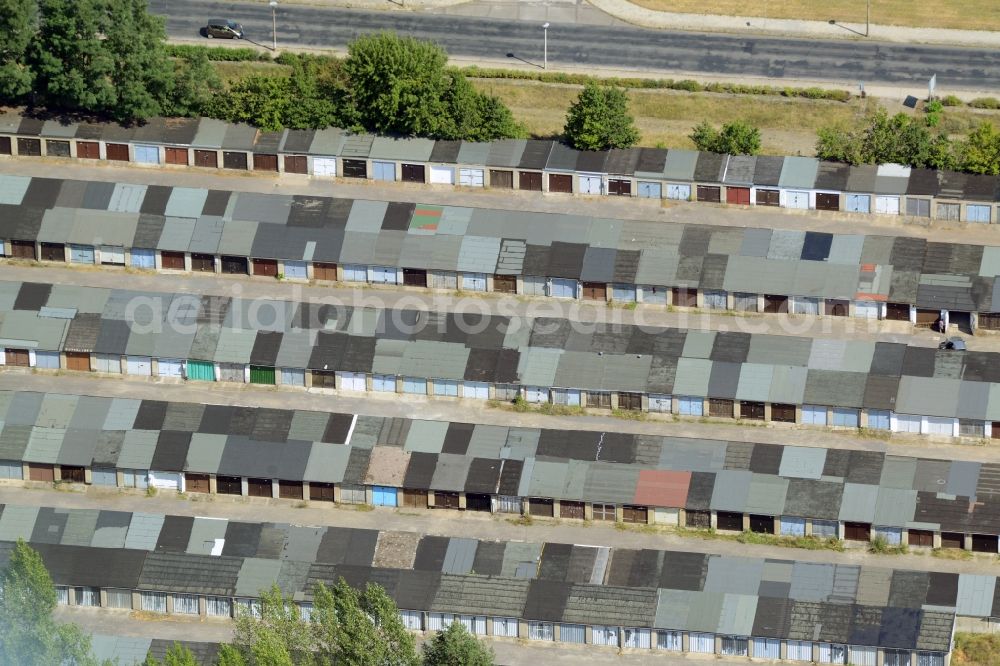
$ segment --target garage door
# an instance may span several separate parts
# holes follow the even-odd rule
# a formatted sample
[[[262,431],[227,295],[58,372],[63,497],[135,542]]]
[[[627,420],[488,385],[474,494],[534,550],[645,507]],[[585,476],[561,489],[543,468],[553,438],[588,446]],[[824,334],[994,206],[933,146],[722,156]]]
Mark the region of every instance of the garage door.
[[[520,190],[535,191],[542,191],[542,174],[538,172],[519,172],[518,186]]]
[[[284,274],[287,279],[307,279],[307,263],[303,261],[286,261],[284,264]]]
[[[183,360],[181,359],[160,358],[158,361],[158,376],[163,377],[182,377],[183,373]]]
[[[661,198],[661,183],[639,181],[637,187],[637,193],[639,198]]]
[[[246,170],[248,167],[248,154],[241,151],[224,151],[223,156],[223,167],[229,169]]]
[[[308,172],[308,161],[306,156],[302,155],[285,155],[283,157],[284,171],[288,173],[307,174]]]
[[[726,189],[726,203],[732,205],[750,205],[750,188],[728,187]]]
[[[432,166],[430,170],[430,182],[433,184],[443,184],[454,185],[455,181],[455,173],[454,168],[448,167]]]
[[[142,145],[135,145],[134,148],[135,163],[154,164],[159,164],[159,150],[156,146]]]
[[[483,273],[464,273],[462,276],[461,289],[464,291],[486,291],[487,287],[487,275]]]
[[[895,432],[914,433],[920,433],[921,425],[921,417],[918,415],[897,414]]]
[[[256,171],[270,171],[274,172],[278,171],[278,156],[275,154],[253,154],[253,169]]]
[[[549,174],[549,191],[559,193],[572,193],[573,189],[572,187],[573,177],[569,174]]]
[[[949,418],[931,417],[927,417],[927,433],[932,435],[951,436],[954,434],[954,419]]]
[[[277,260],[254,258],[252,262],[253,275],[258,276],[277,277],[278,269]]]
[[[846,194],[846,210],[849,212],[870,213],[870,196],[863,194]]]
[[[218,152],[214,150],[202,150],[196,149],[194,152],[194,164],[199,167],[214,168],[218,168]]]
[[[155,269],[155,250],[143,249],[133,249],[131,252],[131,265],[133,268],[146,269]]]
[[[26,349],[6,348],[2,356],[2,362],[8,366],[26,367],[30,367],[30,352]]]
[[[459,184],[463,186],[480,187],[484,187],[484,170],[480,169],[461,168],[459,175]]]
[[[337,375],[340,380],[341,390],[356,391],[366,391],[366,375],[362,373],[338,372]]]
[[[101,251],[101,263],[107,265],[125,265],[125,257],[124,248],[120,246],[114,246],[102,245],[100,249]]]
[[[577,293],[577,281],[571,279],[553,278],[551,282],[551,287],[550,296],[560,298],[575,298]]]
[[[403,182],[425,183],[426,181],[425,166],[416,164],[404,164],[401,165],[401,178]]]
[[[314,262],[313,267],[314,279],[318,280],[333,281],[337,281],[337,265],[333,263],[318,262]]]
[[[900,211],[899,204],[899,197],[891,196],[878,196],[876,199],[876,213],[881,214],[898,215]]]
[[[805,536],[805,518],[790,517],[782,516],[780,520],[780,535],[785,536]]]
[[[188,166],[188,149],[176,147],[165,147],[165,162],[169,164]]]
[[[78,158],[89,159],[100,159],[100,148],[98,142],[86,141],[77,141],[76,147],[77,151],[76,155]]]
[[[691,195],[691,189],[690,185],[668,184],[667,187],[667,198],[674,200],[689,200]]]
[[[878,319],[881,307],[878,302],[870,301],[855,301],[855,317],[866,319]]]
[[[497,170],[490,170],[490,187],[504,189],[513,189],[513,171]]]
[[[91,264],[95,264],[95,252],[93,246],[73,245],[69,245],[71,263]]]
[[[374,180],[391,182],[396,180],[396,167],[394,162],[377,161],[373,161],[373,176]]]
[[[631,196],[632,190],[631,181],[624,179],[609,179],[608,184],[608,191],[609,195],[618,196]]]
[[[392,487],[373,486],[373,504],[376,506],[380,506],[397,507],[397,489]]]
[[[484,382],[463,382],[462,393],[464,398],[487,400],[489,397],[489,384]]]
[[[111,143],[107,143],[105,147],[106,151],[106,159],[110,161],[120,161],[129,162],[129,148],[127,144]]]
[[[127,356],[127,371],[128,375],[151,376],[151,358],[146,356]]]
[[[250,383],[254,384],[269,385],[276,385],[276,372],[274,367],[250,365]]]
[[[840,195],[835,193],[816,193],[816,209],[821,210],[838,211],[840,208]]]
[[[188,380],[203,381],[215,381],[215,370],[214,363],[205,361],[188,360],[186,367],[186,375]]]
[[[322,176],[337,177],[337,162],[336,158],[316,157],[313,160],[313,175]]]
[[[785,192],[785,207],[792,209],[809,209],[809,193],[805,191],[793,191],[789,190]]]
[[[67,368],[67,370],[89,372],[91,369],[91,358],[89,353],[85,352],[65,352]]]
[[[911,216],[924,217],[930,217],[930,205],[931,203],[929,199],[907,198],[906,204],[907,214]]]
[[[397,272],[395,267],[389,267],[374,266],[368,269],[368,280],[374,284],[397,284]]]
[[[171,472],[150,470],[149,475],[149,485],[155,488],[167,490],[180,490],[181,484],[181,474],[178,472]]]
[[[756,189],[756,205],[771,206],[780,206],[780,190],[760,189]]]
[[[602,178],[599,176],[584,176],[582,174],[579,178],[579,193],[597,195],[602,193]]]

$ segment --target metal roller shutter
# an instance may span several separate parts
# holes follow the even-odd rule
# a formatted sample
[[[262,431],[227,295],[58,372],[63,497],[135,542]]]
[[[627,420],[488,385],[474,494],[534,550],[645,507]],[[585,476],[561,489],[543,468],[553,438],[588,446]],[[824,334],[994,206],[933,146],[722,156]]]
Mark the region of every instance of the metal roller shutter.
[[[275,368],[271,367],[258,366],[250,365],[250,383],[254,384],[271,385],[276,385],[275,372]]]
[[[207,361],[202,361],[188,360],[186,366],[186,376],[188,380],[205,381],[216,381],[214,363]]]

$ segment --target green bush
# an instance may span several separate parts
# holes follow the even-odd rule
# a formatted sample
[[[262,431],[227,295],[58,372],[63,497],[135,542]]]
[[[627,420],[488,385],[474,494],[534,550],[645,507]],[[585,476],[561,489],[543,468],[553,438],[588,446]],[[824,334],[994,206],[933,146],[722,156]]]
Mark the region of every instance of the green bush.
[[[211,61],[233,62],[252,61],[271,61],[273,57],[268,53],[247,47],[237,48],[216,47],[182,44],[167,44],[166,49],[169,56],[178,58],[191,59],[196,54],[203,53]]]
[[[968,105],[973,108],[988,109],[1000,109],[1000,100],[993,97],[985,97],[983,98],[978,98],[970,101]]]
[[[964,103],[957,96],[953,95],[948,95],[941,99],[941,104],[946,107],[950,107],[963,106]]]

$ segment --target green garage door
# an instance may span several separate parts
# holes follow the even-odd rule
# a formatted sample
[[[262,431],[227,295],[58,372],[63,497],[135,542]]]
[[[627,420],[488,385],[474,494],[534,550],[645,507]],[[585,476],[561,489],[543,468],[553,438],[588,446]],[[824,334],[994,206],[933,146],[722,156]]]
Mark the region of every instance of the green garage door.
[[[186,365],[187,373],[187,378],[190,380],[215,381],[214,363],[210,362],[200,361],[188,360]]]
[[[250,383],[255,384],[275,385],[275,368],[271,367],[258,366],[250,365]]]

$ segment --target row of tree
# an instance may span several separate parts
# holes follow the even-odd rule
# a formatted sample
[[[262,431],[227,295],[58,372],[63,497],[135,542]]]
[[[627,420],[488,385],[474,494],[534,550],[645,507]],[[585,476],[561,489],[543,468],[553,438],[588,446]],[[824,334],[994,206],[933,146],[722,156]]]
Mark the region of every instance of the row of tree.
[[[341,579],[331,588],[319,583],[314,591],[314,606],[310,619],[303,619],[298,607],[276,587],[261,593],[259,614],[242,613],[237,618],[233,642],[220,647],[218,666],[331,666],[336,663],[362,666],[494,666],[493,652],[456,622],[426,641],[418,653],[413,635],[403,626],[397,606],[381,586],[370,584],[360,593]],[[110,662],[99,663],[92,655],[90,637],[73,624],[59,623],[52,618],[57,602],[54,584],[38,552],[19,539],[13,547],[0,579],[0,664],[16,664],[20,666],[50,666],[55,663],[76,666],[111,666]],[[162,662],[149,655],[143,666],[196,666],[195,658],[186,647],[175,643]]]

